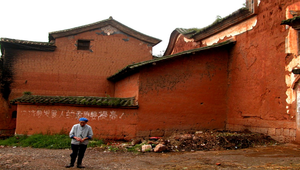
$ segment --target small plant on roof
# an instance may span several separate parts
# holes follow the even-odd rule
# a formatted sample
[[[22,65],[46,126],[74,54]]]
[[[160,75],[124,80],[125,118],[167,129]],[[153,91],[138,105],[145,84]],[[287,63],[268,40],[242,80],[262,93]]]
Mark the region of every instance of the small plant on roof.
[[[24,93],[23,91],[23,95],[31,95],[33,94],[29,91],[25,91]]]
[[[97,102],[96,99],[94,99],[89,103],[92,105],[96,105]]]
[[[120,99],[117,99],[113,100],[113,106],[119,106],[121,101]]]
[[[86,100],[87,99],[82,99],[80,102],[80,104],[85,104]]]
[[[108,104],[108,100],[106,99],[102,101],[102,105],[105,106],[109,105]]]
[[[217,14],[216,19],[213,23],[213,24],[218,23],[224,19],[219,15],[218,16]]]

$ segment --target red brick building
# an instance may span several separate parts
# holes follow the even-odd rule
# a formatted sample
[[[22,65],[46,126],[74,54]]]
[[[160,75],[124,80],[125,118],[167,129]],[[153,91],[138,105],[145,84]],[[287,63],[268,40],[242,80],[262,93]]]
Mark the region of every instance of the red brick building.
[[[247,8],[243,8],[220,20],[215,21],[212,25],[201,29],[175,29],[172,33],[164,57],[152,59],[151,49],[159,40],[139,33],[111,19],[85,26],[49,34],[49,43],[43,43],[1,39],[2,51],[2,73],[3,115],[0,120],[7,123],[0,128],[14,128],[12,113],[17,113],[16,134],[28,134],[66,131],[76,122],[78,117],[85,116],[89,118],[97,136],[101,138],[128,139],[136,137],[167,136],[176,131],[194,131],[208,129],[248,130],[267,134],[279,141],[285,142],[298,141],[300,123],[297,100],[300,62],[298,58],[298,29],[300,0],[281,0],[274,2],[263,0],[246,1]],[[21,95],[28,90],[34,95]],[[12,105],[7,104],[10,100]]]
[[[48,118],[48,114],[57,119],[59,115],[66,117],[67,110],[58,110],[53,108],[47,109],[39,109],[23,111],[20,106],[16,110],[16,106],[7,104],[12,100],[22,96],[24,92],[29,92],[37,97],[44,96],[74,96],[74,97],[83,96],[114,97],[114,84],[105,78],[115,73],[130,64],[150,60],[153,58],[152,53],[152,47],[161,41],[160,40],[143,34],[132,29],[122,24],[111,18],[109,19],[80,27],[49,33],[49,43],[17,40],[4,38],[0,39],[2,54],[2,93],[1,112],[0,117],[1,123],[0,128],[3,134],[8,133],[16,127],[16,134],[45,132],[46,129],[52,131],[52,126],[62,126],[56,128],[61,129],[69,126],[75,122],[63,123],[58,121],[59,125],[48,125],[42,118]],[[37,126],[39,124],[43,126],[32,127],[33,123],[25,119],[40,114],[44,116],[38,116],[40,123],[35,120]],[[80,110],[70,110],[71,117],[75,117],[82,116]],[[130,104],[136,109],[135,99],[130,99]],[[98,116],[101,111],[105,114],[109,113],[109,110],[97,111]],[[17,110],[18,125],[15,124],[15,114]],[[79,115],[74,116],[73,113],[78,113]],[[85,102],[79,102],[79,106]],[[104,100],[104,104],[97,105],[107,105]],[[33,104],[39,104],[38,101]],[[117,111],[111,111],[113,114]],[[93,106],[93,103],[88,104]]]

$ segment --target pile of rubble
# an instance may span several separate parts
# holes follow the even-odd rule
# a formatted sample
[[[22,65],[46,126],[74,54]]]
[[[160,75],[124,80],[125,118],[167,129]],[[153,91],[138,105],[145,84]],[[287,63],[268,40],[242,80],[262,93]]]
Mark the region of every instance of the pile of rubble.
[[[141,139],[134,139],[131,143],[131,145],[125,147],[133,147],[137,145],[141,146],[137,151],[148,152],[152,152],[150,151],[159,152],[174,152],[189,151],[212,150],[226,150],[239,149],[253,147],[257,145],[267,145],[276,144],[276,141],[270,137],[260,133],[242,132],[217,131],[216,131],[198,131],[194,133],[175,134],[170,137],[166,138],[156,137],[151,137],[147,140]]]

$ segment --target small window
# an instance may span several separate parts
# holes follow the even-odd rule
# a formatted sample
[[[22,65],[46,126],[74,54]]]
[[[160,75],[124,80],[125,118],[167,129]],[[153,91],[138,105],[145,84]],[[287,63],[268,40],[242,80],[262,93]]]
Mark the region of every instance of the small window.
[[[90,41],[88,40],[78,40],[77,43],[77,50],[89,50],[90,48]]]
[[[17,118],[17,111],[13,111],[12,114],[12,118]]]

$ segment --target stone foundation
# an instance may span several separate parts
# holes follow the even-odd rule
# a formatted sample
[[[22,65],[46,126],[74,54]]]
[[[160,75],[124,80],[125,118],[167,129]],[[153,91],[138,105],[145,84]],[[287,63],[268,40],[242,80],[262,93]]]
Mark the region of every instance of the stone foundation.
[[[252,132],[261,133],[267,135],[271,137],[275,140],[281,143],[288,143],[296,140],[296,129],[286,128],[276,128],[258,127],[248,127],[241,125],[237,125],[227,124],[227,130],[236,131],[243,131],[247,129],[248,130]]]

